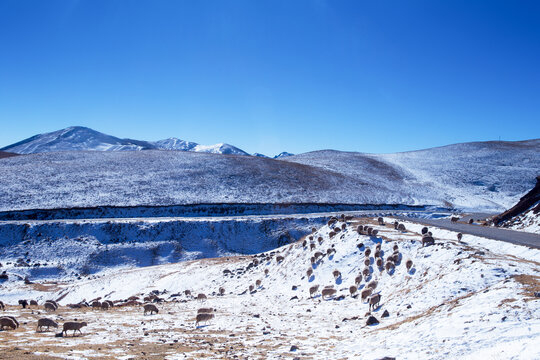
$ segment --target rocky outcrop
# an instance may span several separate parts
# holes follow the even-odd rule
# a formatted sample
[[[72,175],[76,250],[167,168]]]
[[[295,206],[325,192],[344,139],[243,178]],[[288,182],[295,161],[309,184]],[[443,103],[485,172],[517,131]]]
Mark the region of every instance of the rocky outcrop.
[[[502,226],[505,222],[523,214],[532,210],[533,214],[540,214],[540,176],[536,177],[537,182],[534,188],[520,199],[520,200],[516,205],[502,213],[492,218],[492,223],[496,226]]]

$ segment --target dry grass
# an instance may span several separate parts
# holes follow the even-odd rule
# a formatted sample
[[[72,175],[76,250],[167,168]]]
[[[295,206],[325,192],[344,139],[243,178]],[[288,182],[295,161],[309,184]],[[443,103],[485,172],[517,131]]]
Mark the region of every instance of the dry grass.
[[[539,298],[534,295],[535,291],[536,293],[540,292],[540,276],[523,274],[521,275],[516,275],[511,277],[523,286],[523,290],[522,294],[526,296],[525,301],[539,300]]]

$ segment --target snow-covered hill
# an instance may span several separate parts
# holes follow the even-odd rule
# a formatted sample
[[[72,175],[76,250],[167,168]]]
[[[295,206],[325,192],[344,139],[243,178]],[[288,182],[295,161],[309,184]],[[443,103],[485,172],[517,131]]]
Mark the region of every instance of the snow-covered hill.
[[[246,152],[231,145],[221,143],[213,145],[203,145],[175,138],[170,138],[153,142],[128,139],[122,139],[108,135],[99,132],[85,127],[76,126],[56,131],[37,135],[0,149],[20,154],[28,154],[49,152],[70,151],[136,151],[152,149],[168,150],[189,151],[210,153],[244,155],[248,155]]]
[[[262,359],[306,358],[315,359],[380,359],[386,357],[405,359],[537,359],[540,355],[540,303],[535,295],[540,285],[537,272],[540,261],[540,251],[467,235],[459,243],[454,232],[431,228],[436,242],[433,246],[423,247],[419,240],[422,225],[405,222],[406,231],[396,231],[392,225],[380,226],[372,219],[353,219],[335,236],[330,236],[334,226],[319,227],[304,246],[302,240],[264,253],[193,261],[141,268],[113,269],[89,276],[28,284],[19,279],[11,279],[1,284],[0,299],[9,304],[2,315],[16,316],[21,325],[15,330],[2,331],[0,349],[13,358],[23,358],[30,355],[82,359],[117,357],[126,358],[145,356],[167,359],[198,358],[239,358]],[[75,319],[89,323],[81,335],[62,339],[54,336],[54,332],[35,332],[37,319],[44,316],[41,304],[48,299],[58,300],[61,308],[45,315],[61,323]],[[94,299],[117,301],[113,309],[70,308],[65,305]],[[142,306],[135,303],[122,307],[131,295],[142,303],[144,297],[151,296],[159,310],[158,315],[144,315]],[[380,255],[385,264],[397,245],[398,255],[395,268],[387,271],[376,266],[376,245],[381,247]],[[215,319],[195,325],[197,309],[214,308]],[[360,295],[374,281],[372,293],[382,296],[373,309]],[[380,230],[377,236],[358,235],[357,225],[368,225]],[[38,299],[39,308],[24,309],[15,305],[19,299]],[[337,291],[333,296],[321,297],[322,289],[328,286]],[[377,320],[379,324],[366,325],[370,315]],[[206,294],[207,300],[195,300],[198,293]],[[405,265],[409,258],[413,262],[409,271]],[[318,288],[311,295],[309,289],[317,284]],[[217,295],[220,287],[224,288],[224,296]],[[357,292],[350,292],[353,285],[357,286]]]

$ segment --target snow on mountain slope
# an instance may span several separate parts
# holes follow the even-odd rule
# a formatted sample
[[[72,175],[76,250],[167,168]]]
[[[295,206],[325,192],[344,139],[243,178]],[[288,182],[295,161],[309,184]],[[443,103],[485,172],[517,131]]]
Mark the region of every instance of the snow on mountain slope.
[[[76,126],[48,133],[40,134],[3,148],[2,150],[23,154],[47,152],[83,150],[106,151],[130,151],[154,148],[151,144],[147,142],[128,139],[122,139],[112,136],[104,134],[88,128]]]
[[[294,156],[294,154],[286,152],[281,152],[281,153],[275,156],[274,155],[274,159],[286,158],[287,157]]]
[[[388,356],[403,359],[538,359],[540,355],[540,303],[533,295],[540,285],[537,274],[540,258],[540,251],[466,235],[460,243],[453,232],[431,228],[436,241],[434,246],[422,247],[419,234],[422,225],[406,223],[407,232],[395,231],[392,226],[380,226],[372,219],[356,219],[346,225],[346,229],[330,239],[331,227],[324,226],[313,233],[313,250],[299,242],[257,255],[202,260],[150,267],[108,271],[91,278],[40,284],[24,284],[21,280],[2,284],[2,299],[13,305],[21,298],[36,298],[41,304],[46,299],[57,299],[62,307],[48,316],[60,320],[76,318],[89,324],[82,337],[69,338],[69,345],[58,347],[60,340],[51,333],[35,333],[36,311],[9,305],[4,314],[16,316],[22,324],[18,330],[4,332],[1,347],[17,345],[20,351],[60,357],[76,354],[82,358],[105,357],[120,353],[128,357],[152,350],[153,355],[168,359],[193,358],[233,358],[280,359],[298,356],[315,359],[343,358],[378,359]],[[165,300],[156,304],[160,310],[157,315],[143,315],[141,306],[116,306],[106,312],[97,310],[66,308],[66,304],[95,299],[123,300],[131,296],[142,298],[151,294]],[[363,276],[358,285],[359,292],[366,290],[370,281],[378,281],[373,292],[382,295],[378,306],[371,310],[366,301],[348,289],[366,267],[370,276]],[[400,255],[394,271],[387,272],[376,267],[374,256],[376,244],[381,246],[381,255],[386,260],[393,252],[396,244]],[[216,309],[214,319],[195,326],[195,315],[200,307]],[[355,230],[358,224],[369,225],[380,230],[377,238],[359,234]],[[336,289],[336,295],[323,298],[320,292],[326,285]],[[209,299],[200,302],[183,293],[189,289],[193,295],[204,293]],[[371,314],[381,323],[375,325],[365,325]],[[323,254],[313,265],[311,259],[319,250]],[[405,267],[407,258],[414,263],[409,272]],[[320,287],[312,296],[309,290],[314,284]],[[226,290],[223,296],[216,295],[220,286]],[[341,273],[337,278],[332,275],[335,269]],[[305,274],[309,269],[314,273],[309,277]],[[335,253],[326,254],[328,249],[334,249]],[[368,247],[372,254],[364,255]]]
[[[188,151],[224,154],[249,155],[240,149],[228,144],[221,143],[213,145],[203,145],[175,138],[170,138],[153,142],[128,139],[122,139],[101,133],[97,131],[84,127],[76,126],[52,132],[37,135],[0,149],[20,154],[25,154],[66,151],[136,151],[152,149]]]
[[[449,203],[459,208],[479,210],[499,210],[507,208],[518,200],[520,196],[531,188],[535,178],[540,172],[540,139],[517,142],[483,142],[458,144],[424,150],[391,154],[368,154],[328,150],[307,153],[285,158],[281,161],[300,163],[320,167],[371,183],[377,183],[395,192],[408,195],[413,199],[420,202],[430,199],[432,203],[442,204]]]
[[[44,208],[94,207],[99,205],[120,206],[187,204],[207,203],[393,203],[402,203],[407,195],[392,193],[377,184],[371,184],[330,171],[310,166],[257,157],[208,154],[204,153],[148,150],[139,152],[65,152],[32,154],[3,159],[0,163],[0,210]]]

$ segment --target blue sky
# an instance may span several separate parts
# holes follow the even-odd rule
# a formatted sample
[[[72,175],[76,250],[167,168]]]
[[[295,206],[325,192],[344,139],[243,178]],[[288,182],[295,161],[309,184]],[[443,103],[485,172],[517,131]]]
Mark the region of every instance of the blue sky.
[[[0,148],[40,132],[52,131],[77,124],[117,136],[148,140],[176,137],[205,144],[228,142],[250,152],[273,154],[285,151],[297,153],[328,148],[350,151],[377,152],[404,151],[467,141],[528,139],[540,137],[540,3],[536,1],[289,1],[217,1],[1,0],[0,13]]]

